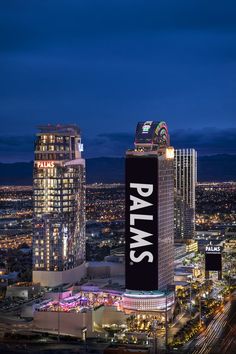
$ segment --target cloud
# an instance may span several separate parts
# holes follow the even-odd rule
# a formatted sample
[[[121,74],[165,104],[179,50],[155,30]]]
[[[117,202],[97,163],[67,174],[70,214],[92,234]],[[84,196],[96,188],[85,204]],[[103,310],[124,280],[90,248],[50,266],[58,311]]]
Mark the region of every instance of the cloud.
[[[125,155],[125,151],[129,148],[132,148],[134,139],[133,135],[129,133],[108,133],[104,134],[101,134],[93,139],[85,139],[85,154],[89,157],[111,156],[114,157],[121,157]]]
[[[236,154],[236,128],[231,129],[219,130],[209,127],[204,129],[194,130],[181,130],[170,132],[171,140],[171,144],[176,148],[195,148],[199,155],[205,155],[222,154],[226,153],[231,154]],[[88,141],[85,145],[89,157],[98,156],[124,156],[126,150],[133,147],[134,134],[122,133],[113,133],[109,134],[102,134],[92,141]]]
[[[179,130],[170,132],[171,140],[171,145],[177,148],[195,148],[199,155],[230,154],[236,154],[236,128],[221,130],[209,127],[206,128],[197,130]],[[105,156],[106,157],[121,157],[125,155],[125,151],[130,148],[133,148],[134,138],[134,133],[121,133],[112,133],[100,134],[93,138],[88,136],[83,138],[84,148],[84,156],[88,158]],[[33,159],[34,137],[32,136],[0,136],[0,162],[29,161]]]
[[[33,150],[33,144],[34,140],[32,136],[0,136],[0,151],[14,151],[19,150],[23,152],[28,152]]]
[[[34,140],[32,136],[0,136],[0,162],[14,162],[29,161],[33,160],[34,142]]]
[[[171,144],[176,148],[195,148],[200,155],[205,155],[220,154],[227,153],[236,154],[236,128],[229,129],[219,130],[215,128],[208,127],[197,131],[191,130],[182,130],[176,131],[171,134]]]

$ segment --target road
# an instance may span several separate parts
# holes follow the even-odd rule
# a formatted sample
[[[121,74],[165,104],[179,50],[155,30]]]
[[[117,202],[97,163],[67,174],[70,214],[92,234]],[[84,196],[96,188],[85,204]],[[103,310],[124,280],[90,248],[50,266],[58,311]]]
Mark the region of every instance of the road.
[[[29,306],[32,305],[38,301],[40,299],[36,298],[38,299],[31,299],[25,302],[15,306],[14,307],[7,310],[4,310],[0,309],[0,338],[3,337],[6,332],[14,332],[22,330],[31,330],[32,328],[32,322],[29,322],[23,319],[19,318],[19,314],[25,306]]]
[[[232,325],[235,320],[236,312],[235,314],[236,306],[236,293],[234,293],[231,300],[224,307],[223,312],[217,314],[209,324],[205,330],[195,339],[191,342],[185,346],[185,353],[200,354],[211,354],[215,353],[222,354],[227,354],[231,353],[227,350],[226,352],[226,346],[229,348],[233,347],[234,343],[235,327]]]
[[[210,352],[210,354],[231,354],[236,353],[236,296],[234,296],[228,316],[227,321],[227,323],[223,330],[222,334],[218,340],[212,348]]]

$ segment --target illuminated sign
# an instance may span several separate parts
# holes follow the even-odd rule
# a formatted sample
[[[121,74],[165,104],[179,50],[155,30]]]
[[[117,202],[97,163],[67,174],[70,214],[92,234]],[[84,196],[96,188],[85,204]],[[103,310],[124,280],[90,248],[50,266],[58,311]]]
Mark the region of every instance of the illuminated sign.
[[[38,168],[53,168],[55,165],[56,164],[52,161],[36,161],[36,164]]]
[[[165,122],[164,122],[145,121],[147,122],[139,122],[137,125],[135,139],[135,144],[139,145],[146,144],[154,144],[159,146],[160,147],[165,147],[169,146],[169,137],[168,130],[167,126]]]
[[[131,249],[136,249],[142,247],[152,245],[152,242],[148,241],[146,238],[154,235],[138,229],[135,227],[139,220],[148,220],[153,221],[153,215],[145,214],[136,214],[136,210],[148,207],[154,205],[146,201],[146,198],[152,195],[153,191],[153,184],[130,183],[130,189],[134,189],[132,194],[138,194],[138,198],[133,195],[130,195],[130,200],[134,203],[130,205],[130,211],[135,212],[130,214],[130,233],[135,234],[131,238],[132,240],[130,244],[130,249],[129,255],[132,262],[138,263],[142,261],[146,257],[148,257],[148,262],[153,262],[153,255],[151,252],[147,251],[142,252],[137,258],[136,255],[136,251]]]
[[[125,231],[126,243],[125,259],[126,261],[126,289],[133,290],[154,290],[158,288],[158,261],[157,252],[158,248],[157,235],[157,181],[158,177],[157,172],[158,164],[156,158],[150,157],[146,158],[142,157],[126,157],[126,214],[125,218],[126,222],[126,233]]]
[[[221,252],[222,250],[220,246],[208,245],[205,249],[205,270],[208,271],[221,271],[222,269],[222,259]]]
[[[174,159],[174,148],[170,147],[168,148],[166,148],[166,158],[169,159]]]
[[[143,134],[147,134],[149,131],[153,122],[151,121],[147,121],[143,124],[142,128],[142,132]]]
[[[219,246],[206,246],[206,252],[214,253],[218,253],[221,252],[221,247]]]
[[[68,250],[68,228],[64,226],[63,229],[63,255],[64,259],[66,259]]]
[[[84,145],[81,143],[79,143],[78,146],[79,151],[82,152],[84,151]]]

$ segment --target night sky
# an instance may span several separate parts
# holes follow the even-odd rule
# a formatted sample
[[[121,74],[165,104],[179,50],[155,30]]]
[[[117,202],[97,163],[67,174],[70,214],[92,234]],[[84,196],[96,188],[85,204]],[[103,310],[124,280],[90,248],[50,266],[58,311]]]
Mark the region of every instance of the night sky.
[[[0,142],[0,161],[23,161],[32,159],[33,139],[37,125],[52,123],[75,123],[81,127],[87,157],[98,156],[123,156],[126,149],[131,146],[137,121],[154,120],[165,120],[169,126],[172,144],[176,147],[196,147],[200,155],[222,153],[236,153],[236,4],[235,0],[153,0],[16,0],[0,1],[0,117],[1,121]]]

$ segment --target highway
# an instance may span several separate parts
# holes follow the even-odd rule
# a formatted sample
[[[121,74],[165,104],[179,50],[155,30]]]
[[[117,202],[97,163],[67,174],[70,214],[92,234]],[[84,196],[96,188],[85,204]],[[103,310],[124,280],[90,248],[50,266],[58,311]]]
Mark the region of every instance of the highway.
[[[223,330],[222,334],[211,350],[210,354],[232,354],[236,353],[236,295],[232,300],[232,302],[226,325]]]
[[[231,321],[236,314],[234,310],[236,306],[236,292],[232,296],[232,300],[227,303],[224,307],[223,312],[218,313],[209,324],[205,330],[195,339],[186,346],[186,353],[199,354],[214,354],[212,353],[227,354],[231,352],[225,351],[226,345],[228,348],[232,347],[235,333],[235,329],[230,325]]]

